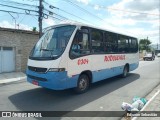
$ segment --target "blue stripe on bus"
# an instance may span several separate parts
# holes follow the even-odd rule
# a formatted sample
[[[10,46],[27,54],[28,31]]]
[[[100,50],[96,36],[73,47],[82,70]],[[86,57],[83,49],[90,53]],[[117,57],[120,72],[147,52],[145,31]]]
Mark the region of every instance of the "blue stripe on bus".
[[[93,71],[92,74],[93,78],[92,76],[93,79],[92,82],[95,82],[107,79],[108,78],[113,77],[119,75],[123,73],[123,70],[124,66],[120,66],[118,67],[114,67],[109,69],[105,69],[96,71]],[[129,67],[129,71],[133,71],[134,70],[138,67],[139,63],[133,63],[135,64],[130,64]]]
[[[64,72],[52,72],[42,73],[38,73],[31,71],[27,69],[26,73],[28,74],[26,75],[35,76],[41,78],[47,79],[47,81],[43,81],[37,80],[35,81],[38,81],[39,85],[40,86],[55,90],[62,90],[75,87],[77,86],[77,82],[79,77],[79,74],[72,76],[71,78],[67,76],[67,72],[66,71]],[[93,78],[92,83],[102,80],[104,80],[111,77],[119,75],[123,73],[123,70],[124,66],[119,66],[121,67],[116,67],[109,69],[105,69],[96,71],[92,71]],[[137,68],[138,67],[138,63],[133,63],[135,64],[130,64],[130,71],[131,71]],[[33,80],[36,80],[27,76],[27,81],[31,83],[32,83]]]
[[[93,80],[91,81],[95,82],[109,78],[115,76],[119,75],[123,73],[123,70],[124,66],[119,66],[121,67],[116,67],[108,69],[98,70],[100,71],[94,71],[92,72],[93,78]]]
[[[135,63],[129,65],[130,69],[130,71],[132,71],[136,69],[137,67],[138,69],[139,63],[139,62]]]

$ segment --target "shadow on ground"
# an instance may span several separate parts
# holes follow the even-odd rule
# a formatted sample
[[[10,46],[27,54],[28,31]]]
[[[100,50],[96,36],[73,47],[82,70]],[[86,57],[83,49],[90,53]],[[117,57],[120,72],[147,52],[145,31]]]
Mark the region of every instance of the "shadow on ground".
[[[87,92],[83,94],[78,94],[78,95],[73,92],[72,89],[60,91],[56,91],[43,88],[32,89],[15,94],[9,97],[9,99],[19,110],[24,111],[72,111],[81,107],[106,95],[126,85],[139,79],[140,75],[138,74],[130,73],[128,77],[126,78],[115,77],[113,78],[108,79],[92,84],[88,92]]]

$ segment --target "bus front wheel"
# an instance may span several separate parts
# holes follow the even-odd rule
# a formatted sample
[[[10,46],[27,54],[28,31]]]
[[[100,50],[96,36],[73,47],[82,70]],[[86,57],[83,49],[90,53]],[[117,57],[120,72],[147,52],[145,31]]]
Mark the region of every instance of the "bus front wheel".
[[[80,75],[80,76],[77,83],[77,87],[75,88],[75,92],[81,94],[79,93],[83,93],[87,91],[89,87],[89,77],[85,74],[84,74]]]

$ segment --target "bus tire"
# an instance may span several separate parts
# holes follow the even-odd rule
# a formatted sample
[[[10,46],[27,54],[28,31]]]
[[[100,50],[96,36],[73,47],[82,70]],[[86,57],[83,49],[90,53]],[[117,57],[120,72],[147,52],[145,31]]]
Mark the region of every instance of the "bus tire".
[[[123,70],[123,72],[121,76],[124,78],[127,77],[128,73],[129,70],[127,69],[129,69],[127,65],[126,64]]]
[[[79,94],[83,93],[87,91],[89,87],[89,77],[85,74],[81,74],[79,77],[77,84],[77,87],[75,88],[75,92]]]

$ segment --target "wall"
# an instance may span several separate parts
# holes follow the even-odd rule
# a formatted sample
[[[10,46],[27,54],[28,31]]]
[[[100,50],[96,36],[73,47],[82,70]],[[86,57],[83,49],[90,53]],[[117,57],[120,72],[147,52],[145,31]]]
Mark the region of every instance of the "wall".
[[[16,71],[20,71],[24,72],[26,68],[27,62],[28,57],[30,52],[34,45],[38,40],[38,36],[39,37],[37,32],[28,31],[22,30],[9,29],[5,28],[0,28],[0,46],[7,47],[13,47],[15,51],[15,57],[16,61],[15,65],[16,67]]]

